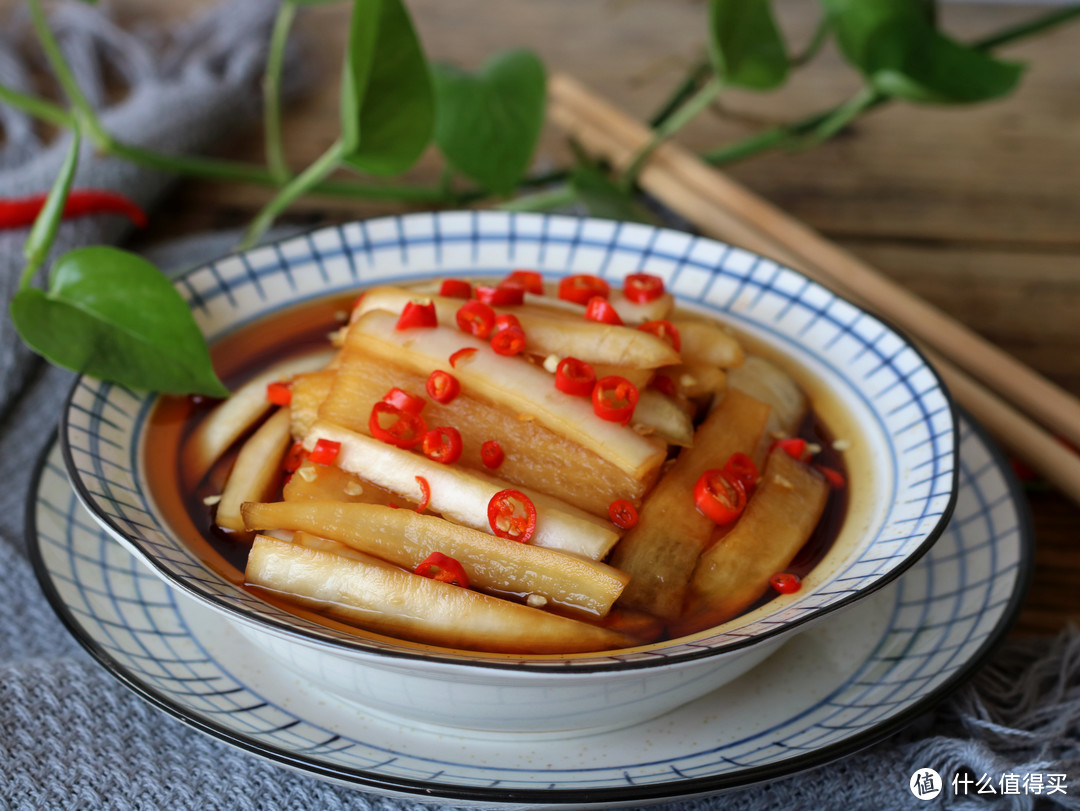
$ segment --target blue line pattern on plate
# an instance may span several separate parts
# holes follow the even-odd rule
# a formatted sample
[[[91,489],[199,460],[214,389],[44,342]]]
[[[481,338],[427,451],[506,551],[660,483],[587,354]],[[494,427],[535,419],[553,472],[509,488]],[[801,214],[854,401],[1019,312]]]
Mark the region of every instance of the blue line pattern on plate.
[[[737,248],[676,231],[610,221],[501,212],[450,212],[385,218],[320,230],[191,271],[178,282],[211,341],[285,307],[382,282],[402,283],[437,275],[502,275],[517,267],[531,267],[551,277],[574,273],[599,273],[614,283],[637,270],[659,274],[684,304],[715,314],[748,332],[780,343],[795,358],[850,386],[850,395],[904,451],[891,460],[891,511],[867,546],[834,575],[830,583],[759,620],[693,643],[667,646],[663,651],[592,657],[591,662],[640,663],[698,653],[704,648],[730,645],[828,609],[901,568],[941,522],[954,492],[956,435],[950,400],[921,356],[890,329],[799,274]],[[135,552],[151,558],[162,573],[214,602],[302,628],[304,633],[350,645],[358,644],[356,638],[309,621],[295,619],[208,573],[199,559],[171,535],[145,487],[140,454],[153,397],[82,379],[72,391],[62,428],[69,470],[80,492]],[[876,395],[859,395],[854,382],[868,377],[881,384]],[[107,406],[133,416],[127,421],[104,415]],[[529,666],[575,667],[573,659]],[[392,643],[365,641],[368,646],[394,647]]]
[[[1009,604],[1015,599],[1023,558],[1023,524],[1004,477],[981,437],[965,425],[961,435],[960,495],[951,524],[928,554],[897,582],[891,615],[876,647],[846,681],[803,713],[741,739],[667,758],[575,768],[540,769],[419,756],[311,724],[243,685],[207,652],[186,626],[174,591],[92,522],[68,487],[56,447],[43,470],[35,506],[38,552],[63,608],[75,618],[83,636],[148,693],[180,708],[182,715],[219,728],[264,754],[286,758],[314,770],[331,769],[339,779],[424,782],[436,798],[449,789],[578,791],[653,786],[724,775],[771,764],[839,744],[897,716],[947,684],[1000,627]]]

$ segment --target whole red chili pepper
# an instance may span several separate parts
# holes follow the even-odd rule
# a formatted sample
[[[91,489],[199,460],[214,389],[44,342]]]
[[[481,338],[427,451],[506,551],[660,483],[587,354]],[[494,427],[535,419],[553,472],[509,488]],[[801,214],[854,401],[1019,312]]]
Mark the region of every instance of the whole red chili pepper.
[[[138,227],[144,227],[147,223],[146,215],[139,205],[124,195],[107,190],[95,189],[80,189],[70,192],[65,202],[62,217],[68,219],[104,213],[113,213],[125,216]],[[20,198],[0,198],[0,229],[16,228],[32,225],[43,207],[47,198],[46,193]]]

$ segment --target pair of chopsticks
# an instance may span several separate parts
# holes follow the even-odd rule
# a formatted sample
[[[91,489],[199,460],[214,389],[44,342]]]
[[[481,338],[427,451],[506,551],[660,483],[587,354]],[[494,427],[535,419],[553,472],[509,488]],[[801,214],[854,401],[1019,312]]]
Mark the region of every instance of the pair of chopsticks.
[[[936,308],[880,274],[875,269],[737,183],[676,143],[666,142],[654,151],[638,176],[639,186],[669,208],[697,226],[703,233],[767,257],[796,270],[895,324],[915,339],[961,405],[1015,456],[1025,461],[1070,498],[1080,504],[1080,457],[1056,438],[1054,434],[1080,447],[1080,401]],[[550,118],[587,152],[607,160],[616,169],[624,169],[651,137],[651,130],[567,76],[555,75],[549,80]]]

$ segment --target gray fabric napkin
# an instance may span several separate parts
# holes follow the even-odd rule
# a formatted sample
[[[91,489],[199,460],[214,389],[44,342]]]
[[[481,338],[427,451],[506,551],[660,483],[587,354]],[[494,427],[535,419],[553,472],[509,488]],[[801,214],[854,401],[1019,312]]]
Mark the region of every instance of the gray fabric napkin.
[[[24,512],[31,468],[55,427],[71,375],[34,359],[20,344],[5,313],[0,332],[0,516],[0,672],[0,806],[22,809],[80,808],[199,809],[415,809],[429,806],[382,798],[321,782],[265,762],[188,728],[137,698],[80,649],[60,624],[40,592],[25,555]],[[950,700],[891,739],[840,762],[773,783],[702,800],[670,804],[671,809],[931,808],[906,789],[913,768],[928,766],[947,776],[966,766],[973,774],[1036,771],[1068,774],[1070,791],[1042,801],[1080,809],[1080,635],[1073,628],[1057,638],[1012,642]],[[179,151],[196,150],[252,116],[255,80],[261,69],[273,6],[263,0],[233,0],[164,39],[150,32],[124,33],[97,9],[79,4],[59,6],[54,22],[93,99],[101,97],[99,80],[106,61],[133,84],[128,101],[104,114],[110,127],[125,138]],[[13,196],[47,189],[63,146],[42,147],[24,117],[0,106],[6,140],[0,151],[0,195]],[[87,158],[78,183],[121,190],[149,207],[162,196],[171,178],[111,161]],[[215,257],[233,245],[236,234],[208,234],[159,248],[151,258],[166,269]],[[110,217],[64,224],[58,250],[89,242],[116,242],[126,237],[126,225]],[[6,307],[21,269],[22,232],[0,232],[0,286]],[[0,34],[0,80],[17,86],[25,81],[24,63],[12,34]],[[1035,796],[997,796],[995,805],[973,795],[957,808],[1033,808]]]

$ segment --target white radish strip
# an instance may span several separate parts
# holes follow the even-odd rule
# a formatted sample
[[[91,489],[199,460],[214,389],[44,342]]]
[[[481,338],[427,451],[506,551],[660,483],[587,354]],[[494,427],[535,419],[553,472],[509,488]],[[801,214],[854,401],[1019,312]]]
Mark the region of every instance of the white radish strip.
[[[673,295],[666,292],[652,301],[640,303],[633,302],[626,298],[618,282],[610,279],[611,291],[608,299],[625,324],[636,325],[650,321],[669,318],[675,304]],[[545,295],[526,294],[525,303],[578,312],[585,310],[583,305],[558,298],[558,282],[545,284]]]
[[[489,482],[459,468],[437,462],[325,421],[318,421],[304,440],[304,447],[310,450],[320,438],[341,443],[341,448],[334,464],[344,470],[404,497],[419,500],[420,491],[417,476],[424,477],[430,489],[429,509],[448,519],[480,531],[491,532],[487,511],[491,497],[509,485]],[[531,542],[537,545],[573,553],[594,560],[602,559],[619,538],[613,528],[605,528],[573,514],[574,508],[559,509],[552,505],[560,502],[553,500],[536,503],[537,523]]]
[[[736,368],[744,362],[744,351],[738,340],[716,324],[702,321],[674,320],[673,324],[679,332],[681,345],[680,352],[684,363],[717,366],[724,369]]]
[[[196,429],[185,444],[181,459],[182,478],[186,487],[195,487],[214,463],[239,437],[249,430],[271,407],[266,395],[266,387],[271,382],[289,379],[292,375],[324,368],[334,355],[333,350],[322,350],[285,360],[275,364],[247,382],[211,412]]]
[[[246,528],[256,531],[283,529],[306,532],[342,543],[411,571],[436,551],[448,555],[462,565],[472,588],[500,595],[537,595],[558,606],[593,616],[605,616],[629,577],[602,563],[531,544],[504,539],[432,516],[386,506],[329,501],[245,503],[243,513]]]
[[[301,603],[318,607],[372,630],[442,646],[513,653],[560,653],[619,648],[634,644],[632,640],[610,630],[507,601],[411,573],[354,550],[348,557],[319,549],[261,536],[257,536],[248,558],[246,574],[249,583],[287,595]]]
[[[680,363],[680,355],[664,340],[650,333],[628,327],[614,326],[584,319],[583,310],[577,320],[536,314],[536,308],[523,307],[494,308],[497,313],[510,313],[517,317],[526,336],[526,352],[543,356],[554,354],[560,357],[572,356],[588,363],[644,369]],[[418,298],[414,291],[395,287],[377,287],[366,292],[353,311],[353,320],[372,310],[381,310],[398,315],[408,302]],[[440,326],[453,328],[456,324],[456,313],[466,302],[461,299],[430,295],[421,298],[434,303]]]
[[[762,402],[767,403],[772,408],[764,442],[770,442],[778,436],[789,436],[798,429],[809,407],[807,396],[795,379],[786,371],[770,361],[755,355],[747,358],[743,366],[728,372],[728,383],[731,388],[736,388]]]
[[[684,447],[691,445],[693,441],[694,427],[689,415],[676,401],[654,389],[642,389],[639,395],[639,399],[631,425],[635,430],[645,435],[655,435],[670,443]]]
[[[268,498],[274,485],[279,481],[282,458],[291,441],[290,426],[290,414],[288,409],[280,409],[265,422],[244,444],[231,471],[216,511],[216,523],[227,530],[244,531],[245,527],[241,514],[241,505],[247,501],[260,501]]]
[[[625,324],[633,326],[650,321],[669,318],[674,308],[675,300],[672,294],[666,292],[652,302],[636,303],[626,298],[617,281],[610,281],[611,289],[609,300]],[[550,317],[574,317],[584,314],[584,305],[558,298],[558,282],[544,282],[544,294],[525,293],[525,307],[534,312],[543,311]],[[420,283],[409,288],[414,297],[429,297],[437,295],[441,287],[441,281]],[[475,284],[498,285],[499,279],[465,279]]]
[[[465,389],[525,417],[530,417],[556,433],[591,450],[637,479],[643,479],[664,461],[665,450],[661,443],[645,440],[628,427],[597,417],[588,398],[570,396],[556,389],[549,374],[519,357],[498,355],[486,342],[470,337],[456,328],[444,327],[395,330],[396,316],[375,310],[364,315],[350,327],[348,343],[356,342],[360,350],[403,365],[424,376],[435,369],[447,367],[449,354],[463,348],[477,349],[471,355],[458,361],[453,372]]]

